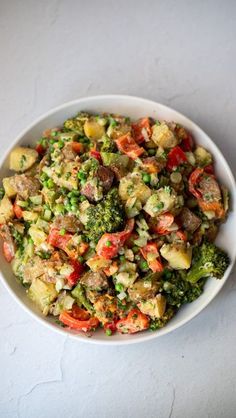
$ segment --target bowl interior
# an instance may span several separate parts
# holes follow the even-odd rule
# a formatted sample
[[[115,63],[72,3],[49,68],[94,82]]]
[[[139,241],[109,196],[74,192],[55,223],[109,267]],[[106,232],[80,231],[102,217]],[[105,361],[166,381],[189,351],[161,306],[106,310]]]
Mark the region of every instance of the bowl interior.
[[[163,105],[144,99],[134,97],[113,95],[111,96],[99,96],[81,99],[68,103],[49,112],[33,124],[18,137],[11,147],[13,147],[17,144],[34,145],[41,136],[43,130],[61,125],[65,119],[74,115],[79,111],[86,111],[94,113],[106,112],[122,114],[130,117],[134,119],[145,116],[149,116],[157,119],[177,122],[185,126],[193,135],[197,143],[205,147],[213,154],[215,161],[216,173],[221,182],[230,190],[231,196],[231,209],[234,207],[235,197],[235,183],[230,168],[219,150],[206,134],[195,124],[187,118],[179,113]],[[145,332],[132,335],[115,335],[111,338],[107,337],[102,330],[98,331],[90,338],[82,334],[75,333],[72,331],[66,330],[55,324],[55,319],[47,317],[45,319],[26,295],[25,290],[16,280],[12,273],[10,265],[6,263],[0,250],[0,269],[3,282],[11,293],[21,304],[30,313],[44,324],[64,334],[69,333],[78,339],[95,343],[108,344],[124,344],[147,340],[167,333],[187,322],[196,315],[212,300],[222,287],[229,274],[236,256],[236,249],[234,236],[231,232],[236,230],[236,214],[231,210],[227,222],[221,226],[220,232],[217,238],[217,244],[227,251],[231,259],[231,263],[223,279],[219,281],[212,279],[207,282],[203,295],[194,302],[181,308],[175,317],[161,330],[154,332]],[[0,178],[11,174],[8,168],[8,159],[9,149],[5,157],[0,160]]]

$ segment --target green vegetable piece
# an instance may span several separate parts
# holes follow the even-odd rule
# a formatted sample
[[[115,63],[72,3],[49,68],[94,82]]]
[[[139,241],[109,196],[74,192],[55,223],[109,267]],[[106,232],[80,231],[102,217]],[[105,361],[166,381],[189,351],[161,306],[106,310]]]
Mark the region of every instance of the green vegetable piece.
[[[128,156],[124,155],[120,155],[116,153],[108,152],[101,152],[101,157],[104,165],[106,166],[115,165],[119,165],[126,168],[128,165],[130,160]]]
[[[144,173],[142,177],[142,178],[145,184],[146,182],[147,184],[150,183],[151,179],[151,178],[150,174],[146,173]]]
[[[103,142],[101,149],[102,152],[107,153],[111,153],[116,151],[117,150],[115,142],[110,138],[107,136],[105,136],[102,138]]]
[[[55,184],[51,178],[50,177],[47,181],[47,186],[49,189],[53,189],[55,185]]]
[[[194,260],[193,264],[191,268],[187,273],[186,280],[192,283],[197,283],[200,279],[208,277],[214,277],[217,279],[222,279],[224,274],[230,263],[230,260],[227,254],[213,243],[206,242],[196,249],[196,253],[194,256]]]
[[[45,219],[43,220],[49,221],[50,220],[52,216],[52,212],[48,209],[47,208],[44,212],[43,218]]]
[[[91,314],[94,312],[94,308],[93,307],[87,299],[85,295],[84,290],[81,284],[79,282],[74,289],[73,289],[71,293],[73,297],[77,300],[77,302],[85,307]]]
[[[115,290],[120,293],[121,292],[125,291],[124,290],[124,288],[122,284],[121,283],[117,283],[115,286]]]
[[[60,203],[56,204],[54,208],[53,209],[54,214],[56,215],[60,215],[65,213],[65,206],[62,204],[58,204]]]
[[[96,205],[97,206],[92,205],[87,209],[88,221],[86,225],[87,233],[88,238],[96,243],[102,235],[107,232],[116,232],[122,229],[124,221],[124,211],[123,206],[118,194],[118,189],[114,188],[110,190],[103,200]]]
[[[5,192],[4,188],[0,188],[0,200],[2,200],[3,196],[4,198]]]

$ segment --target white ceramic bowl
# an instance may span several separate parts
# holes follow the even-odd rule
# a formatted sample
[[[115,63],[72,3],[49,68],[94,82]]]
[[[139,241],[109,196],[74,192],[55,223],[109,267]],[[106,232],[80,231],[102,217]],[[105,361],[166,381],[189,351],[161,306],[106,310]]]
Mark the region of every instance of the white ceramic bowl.
[[[45,129],[60,126],[64,120],[75,115],[79,111],[87,111],[97,113],[108,112],[126,115],[135,119],[145,116],[149,116],[159,120],[175,121],[183,125],[192,133],[198,144],[207,148],[214,155],[217,176],[224,185],[231,191],[231,210],[234,206],[236,191],[235,182],[231,171],[225,159],[213,141],[193,122],[181,114],[170,108],[158,103],[137,97],[116,95],[105,95],[79,99],[60,106],[46,113],[23,131],[12,143],[10,148],[0,161],[0,179],[10,174],[8,167],[8,156],[11,149],[17,145],[34,145]],[[0,268],[2,281],[10,293],[21,306],[35,318],[52,330],[56,330],[64,335],[68,334],[81,341],[99,344],[109,344],[118,345],[135,343],[159,337],[172,331],[189,321],[204,309],[214,298],[223,286],[229,275],[236,257],[236,248],[234,234],[236,227],[236,212],[231,211],[227,221],[221,228],[216,242],[230,255],[231,263],[222,280],[208,279],[204,292],[196,301],[181,308],[177,314],[163,329],[152,332],[148,331],[131,335],[115,335],[111,337],[107,337],[102,330],[95,332],[91,338],[60,327],[55,324],[55,319],[48,317],[44,318],[27,296],[25,290],[16,280],[12,273],[10,265],[4,259],[0,250]]]

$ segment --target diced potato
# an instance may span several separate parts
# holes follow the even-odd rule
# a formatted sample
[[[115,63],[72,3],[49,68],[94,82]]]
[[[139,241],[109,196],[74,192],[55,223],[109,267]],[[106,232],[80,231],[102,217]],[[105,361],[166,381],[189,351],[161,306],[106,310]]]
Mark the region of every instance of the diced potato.
[[[45,316],[47,315],[49,311],[50,305],[57,297],[58,294],[53,283],[47,283],[37,278],[35,278],[32,282],[32,283],[28,291],[28,295],[39,308]]]
[[[141,312],[145,314],[150,316],[153,319],[160,318],[164,315],[166,308],[166,300],[164,296],[160,294],[159,293],[156,297],[148,299],[149,300],[138,302],[138,306]]]
[[[7,222],[11,219],[15,217],[14,216],[13,206],[9,198],[8,198],[5,194],[3,198],[0,202],[0,224],[6,223]]]
[[[125,288],[131,287],[130,286],[134,283],[138,276],[138,274],[134,272],[131,273],[127,272],[122,272],[116,275],[116,282],[123,285],[124,287]]]
[[[152,217],[158,216],[160,214],[165,212],[170,211],[174,208],[177,203],[177,196],[175,192],[172,188],[168,187],[163,187],[158,190],[153,194],[150,196],[145,205],[143,209]]]
[[[212,156],[205,148],[198,146],[194,152],[195,157],[197,165],[202,166],[206,166],[212,163]]]
[[[64,187],[70,189],[68,190],[77,189],[78,187],[78,179],[77,177],[78,165],[76,162],[72,161],[70,162],[64,163],[60,163],[60,173],[56,173],[57,167],[57,166],[54,167],[51,172],[51,177],[54,182],[60,187]],[[68,173],[70,173],[69,177]]]
[[[54,316],[58,316],[62,311],[67,310],[71,310],[73,305],[75,301],[69,294],[68,295],[64,289],[59,295],[59,296],[56,301],[55,304],[53,304],[50,310],[50,314],[51,312]]]
[[[125,206],[125,211],[128,218],[132,218],[140,213],[141,209],[142,209],[142,205],[141,201],[134,197],[127,199]]]
[[[88,221],[88,208],[92,205],[86,200],[79,205],[79,219],[83,225],[87,225],[86,224]]]
[[[98,296],[95,301],[94,303],[95,315],[99,320],[99,321],[103,324],[110,322],[114,319],[113,318],[117,316],[117,303],[116,298],[107,294],[106,295]]]
[[[163,258],[164,258],[168,261],[170,266],[174,269],[178,270],[179,269],[186,269],[190,268],[191,264],[192,256],[192,249],[190,246],[179,244],[165,244],[161,247],[160,252]]]
[[[38,154],[36,150],[30,148],[22,147],[16,147],[11,151],[10,156],[9,168],[12,170],[19,172],[23,172],[29,169],[36,161],[38,157]]]
[[[107,130],[107,134],[110,138],[115,139],[116,139],[122,136],[127,134],[127,133],[131,132],[131,125],[124,123],[117,123],[117,125],[115,126],[110,125]]]
[[[31,225],[28,231],[28,232],[30,236],[33,240],[35,245],[38,246],[42,244],[42,243],[46,241],[47,237],[47,235],[43,230],[39,228],[35,225]]]
[[[3,179],[3,185],[6,195],[11,198],[16,196],[17,192],[17,190],[15,184],[14,176],[10,177],[7,177]]]
[[[36,221],[38,219],[39,215],[37,213],[30,211],[23,211],[22,214],[24,220],[27,221]]]
[[[84,125],[84,130],[85,134],[89,139],[96,140],[100,139],[105,134],[105,130],[104,126],[103,126],[96,121],[92,119],[88,120],[87,120]]]
[[[141,203],[145,203],[150,196],[151,195],[151,191],[149,187],[144,183],[140,174],[138,173],[132,173],[125,177],[124,177],[120,180],[119,189],[119,194],[122,200],[126,201],[131,198],[137,198]]]
[[[98,271],[107,267],[111,264],[111,260],[106,259],[97,255],[95,255],[95,256],[88,259],[86,263],[93,272],[98,272]]]
[[[155,296],[155,295],[158,291],[160,287],[160,283],[157,281],[156,276],[155,274],[151,274],[147,276],[145,277],[147,278],[138,279],[134,284],[129,287],[128,292],[129,296],[131,300],[132,301],[136,303],[143,300],[146,300]]]
[[[152,136],[151,138],[156,145],[161,147],[165,149],[166,148],[171,148],[175,147],[178,143],[178,140],[174,133],[165,122],[163,122],[159,125],[153,125],[152,130]]]
[[[3,186],[8,197],[15,197],[16,194],[19,194],[21,198],[25,199],[26,200],[29,196],[30,195],[36,195],[40,188],[40,184],[37,178],[28,176],[29,175],[21,174],[16,174],[15,176],[9,177],[3,179]]]

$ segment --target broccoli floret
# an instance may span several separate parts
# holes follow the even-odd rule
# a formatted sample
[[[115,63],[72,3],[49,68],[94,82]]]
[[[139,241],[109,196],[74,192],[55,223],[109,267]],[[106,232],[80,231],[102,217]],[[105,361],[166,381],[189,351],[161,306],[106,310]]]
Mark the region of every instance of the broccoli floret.
[[[83,130],[84,124],[88,118],[88,114],[81,112],[75,118],[67,119],[64,123],[64,127],[66,131],[72,131],[79,134],[80,135],[84,135],[84,128]]]
[[[114,188],[108,192],[104,199],[95,206],[90,206],[87,211],[88,221],[86,225],[88,239],[97,242],[102,235],[107,232],[115,232],[122,229],[124,222],[124,211],[122,203],[119,197],[117,188]]]
[[[115,143],[112,139],[107,136],[104,136],[103,139],[103,143],[101,149],[102,152],[113,152],[117,151],[117,149]]]
[[[158,329],[163,328],[175,314],[177,309],[172,306],[169,306],[164,315],[160,318],[153,320],[151,320],[149,328],[150,330],[154,331]]]
[[[161,283],[161,291],[166,298],[168,305],[175,306],[178,308],[182,305],[186,303],[190,303],[195,300],[202,294],[205,282],[205,279],[200,280],[198,283],[193,284],[187,281],[186,280],[186,271],[174,271],[172,272],[168,272],[168,277],[164,277]]]
[[[222,250],[217,247],[212,243],[204,242],[200,247],[196,248],[193,260],[193,265],[186,275],[186,281],[193,283],[197,283],[200,279],[208,277],[214,277],[217,279],[221,279],[230,263],[230,260],[227,254]]]

